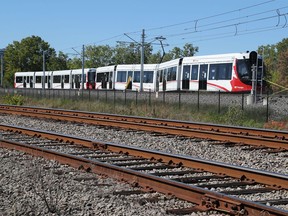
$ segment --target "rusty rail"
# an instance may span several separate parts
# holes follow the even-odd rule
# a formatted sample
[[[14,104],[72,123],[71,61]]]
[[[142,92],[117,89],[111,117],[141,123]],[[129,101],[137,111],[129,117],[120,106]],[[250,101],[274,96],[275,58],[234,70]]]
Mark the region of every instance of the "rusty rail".
[[[129,169],[122,168],[114,165],[102,163],[94,160],[90,160],[75,156],[57,152],[25,144],[18,143],[1,139],[0,146],[8,148],[23,151],[38,156],[59,161],[60,163],[69,164],[76,168],[80,168],[100,174],[105,174],[118,179],[123,179],[131,184],[138,185],[145,190],[152,190],[167,194],[172,194],[179,198],[197,204],[197,209],[204,210],[215,210],[229,213],[235,215],[259,215],[263,214],[276,215],[287,215],[287,211],[277,209],[267,206],[225,195],[197,187],[157,177],[158,176],[149,175]],[[266,182],[280,183],[276,186],[287,189],[287,183],[288,177],[274,174],[247,169],[235,166],[201,160],[188,157],[176,156],[159,152],[145,150],[133,147],[125,146],[86,139],[37,130],[32,130],[24,128],[5,125],[1,125],[0,129],[6,131],[11,131],[38,137],[48,138],[54,140],[62,141],[68,143],[80,144],[95,149],[103,149],[111,151],[120,152],[131,155],[144,157],[159,160],[182,164],[185,166],[191,166],[201,169],[211,169],[215,172],[223,172],[229,175],[248,175],[256,180],[266,178],[269,174],[271,179]],[[216,169],[218,167],[222,168]]]
[[[76,122],[113,127],[119,127],[127,129],[136,130],[150,131],[159,133],[177,135],[196,138],[217,140],[217,141],[237,143],[258,146],[265,146],[269,148],[273,148],[285,150],[288,150],[288,132],[284,131],[268,130],[252,128],[238,127],[210,124],[180,121],[147,118],[127,116],[108,114],[94,113],[57,109],[38,108],[32,107],[13,106],[1,105],[0,110],[1,113],[14,114],[33,117],[47,118],[51,119]]]

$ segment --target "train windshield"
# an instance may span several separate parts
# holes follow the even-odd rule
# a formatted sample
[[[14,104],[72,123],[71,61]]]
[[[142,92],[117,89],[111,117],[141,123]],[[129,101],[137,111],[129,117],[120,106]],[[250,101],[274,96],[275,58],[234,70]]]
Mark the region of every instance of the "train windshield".
[[[251,84],[252,80],[252,74],[251,65],[249,59],[245,59],[239,60],[238,58],[237,65],[237,69],[238,75],[241,81],[246,84]],[[257,79],[258,81],[262,79],[263,79],[264,73],[262,62],[262,59],[258,59]]]
[[[88,73],[88,82],[91,83],[95,82],[96,75],[96,71],[94,70],[89,70]]]
[[[252,76],[251,71],[250,63],[248,59],[241,59],[243,60],[238,60],[237,63],[237,69],[238,75],[241,81],[248,84],[248,83],[252,81],[251,80]]]

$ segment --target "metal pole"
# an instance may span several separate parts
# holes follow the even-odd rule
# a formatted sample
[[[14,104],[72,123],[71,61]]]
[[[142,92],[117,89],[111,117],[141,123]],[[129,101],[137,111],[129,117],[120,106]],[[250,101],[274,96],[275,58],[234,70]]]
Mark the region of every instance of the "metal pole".
[[[82,51],[82,93],[83,95],[84,83],[84,66],[85,62],[84,55],[85,49],[83,44]]]
[[[143,86],[144,70],[144,52],[145,36],[145,31],[143,28],[142,33],[142,43],[141,48],[142,46],[141,51],[141,64],[140,79],[140,92],[144,91],[143,90]]]
[[[42,85],[43,89],[44,92],[45,89],[45,80],[46,82],[45,77],[45,55],[46,51],[43,51],[43,87]]]
[[[4,49],[2,50],[0,50],[1,60],[1,84],[0,84],[2,88],[3,86],[3,75],[4,61],[3,62]]]

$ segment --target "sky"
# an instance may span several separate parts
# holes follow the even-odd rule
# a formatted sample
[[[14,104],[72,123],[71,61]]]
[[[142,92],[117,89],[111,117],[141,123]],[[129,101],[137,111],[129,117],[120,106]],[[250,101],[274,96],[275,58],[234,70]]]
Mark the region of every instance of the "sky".
[[[288,0],[241,0],[237,1],[225,0],[152,0],[139,1],[135,0],[28,0],[3,0],[0,4],[1,11],[0,16],[0,49],[12,43],[34,35],[40,37],[58,52],[61,51],[69,55],[76,54],[75,50],[81,52],[82,45],[103,45],[116,46],[117,42],[141,42],[141,35],[144,29],[145,42],[153,44],[153,52],[162,51],[159,38],[162,38],[163,49],[167,52],[175,47],[183,48],[184,44],[189,43],[199,48],[198,56],[203,55],[236,52],[243,52],[255,50],[262,45],[275,44],[288,37]]]

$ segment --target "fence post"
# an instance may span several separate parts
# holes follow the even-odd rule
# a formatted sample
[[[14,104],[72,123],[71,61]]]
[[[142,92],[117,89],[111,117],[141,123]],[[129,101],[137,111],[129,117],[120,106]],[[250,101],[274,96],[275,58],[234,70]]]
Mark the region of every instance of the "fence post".
[[[178,96],[178,107],[180,110],[181,106],[181,91],[179,89]]]
[[[149,89],[149,106],[151,106],[151,89]]]
[[[219,89],[218,100],[218,114],[220,114],[220,99],[221,95],[220,97],[221,93]]]
[[[200,100],[200,93],[198,89],[197,96],[197,107],[199,112],[200,108],[200,104],[199,106]]]
[[[269,92],[267,90],[267,99],[266,103],[267,101],[266,108],[266,122],[270,121],[269,120],[269,105],[268,100],[269,96]]]
[[[125,95],[124,93],[125,99],[124,97],[125,104],[125,106],[127,101],[125,100],[127,100],[126,95],[126,88],[124,91]]]
[[[242,110],[244,110],[244,93],[242,93]]]

